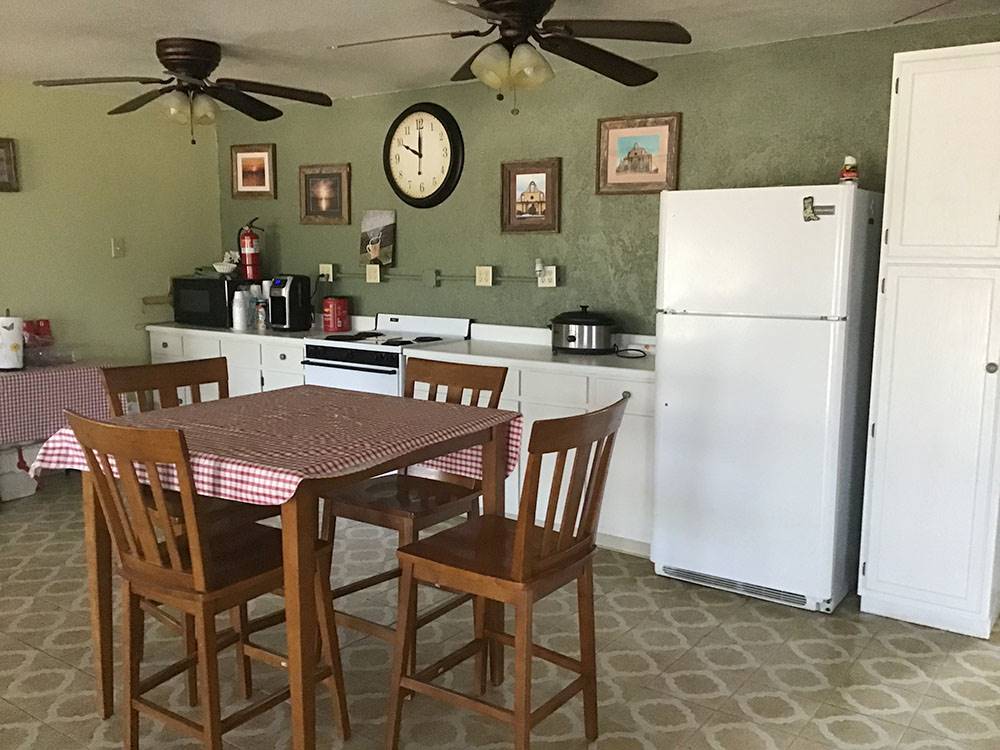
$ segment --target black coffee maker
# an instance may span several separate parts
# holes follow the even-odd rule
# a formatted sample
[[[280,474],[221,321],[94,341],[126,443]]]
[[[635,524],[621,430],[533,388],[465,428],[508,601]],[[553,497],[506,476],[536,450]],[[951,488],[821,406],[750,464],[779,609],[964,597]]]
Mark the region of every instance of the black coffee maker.
[[[269,295],[269,319],[271,327],[277,330],[298,331],[307,330],[312,327],[312,309],[310,283],[310,278],[305,275],[280,275],[272,279]]]

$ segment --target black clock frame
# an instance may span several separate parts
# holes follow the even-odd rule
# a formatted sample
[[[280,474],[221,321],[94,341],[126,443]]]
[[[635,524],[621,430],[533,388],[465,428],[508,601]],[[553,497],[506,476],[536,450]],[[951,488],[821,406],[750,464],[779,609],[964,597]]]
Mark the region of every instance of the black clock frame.
[[[421,102],[407,108],[397,116],[389,128],[383,145],[383,167],[389,184],[398,197],[404,202],[416,208],[431,208],[441,204],[453,193],[459,182],[464,168],[464,142],[459,125],[451,113],[442,106],[428,102]],[[401,122],[415,112],[424,112],[439,119],[449,138],[451,151],[451,162],[447,173],[439,188],[432,195],[419,198],[406,195],[393,178],[390,160],[390,151],[392,140]]]

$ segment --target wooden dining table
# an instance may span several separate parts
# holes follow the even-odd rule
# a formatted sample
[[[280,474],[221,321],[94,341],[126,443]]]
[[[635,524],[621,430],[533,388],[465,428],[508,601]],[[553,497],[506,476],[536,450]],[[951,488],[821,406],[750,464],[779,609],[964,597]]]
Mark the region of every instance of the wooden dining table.
[[[515,412],[363,393],[313,386],[299,387],[109,419],[110,423],[147,428],[183,429],[189,447],[192,469],[198,494],[245,503],[280,506],[293,749],[310,750],[315,747],[315,712],[316,616],[312,585],[316,564],[314,549],[319,527],[319,500],[344,485],[405,467],[421,464],[482,479],[484,514],[503,514],[505,477],[515,467],[521,435],[521,416]],[[113,713],[112,552],[110,536],[86,468],[83,452],[70,429],[63,429],[47,440],[32,467],[33,475],[47,469],[76,469],[81,471],[95,673],[99,713],[106,719]],[[488,627],[502,631],[503,607],[493,604],[486,614]],[[503,679],[499,643],[490,645],[493,680]],[[176,490],[176,478],[163,471],[160,476],[166,488]]]

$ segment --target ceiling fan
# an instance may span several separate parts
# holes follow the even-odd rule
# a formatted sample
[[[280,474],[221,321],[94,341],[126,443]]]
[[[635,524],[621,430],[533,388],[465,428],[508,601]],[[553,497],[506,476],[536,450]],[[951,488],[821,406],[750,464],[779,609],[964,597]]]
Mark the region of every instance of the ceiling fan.
[[[108,115],[116,115],[135,111],[161,97],[170,96],[169,109],[186,109],[191,122],[214,120],[214,99],[258,121],[272,120],[282,116],[282,111],[267,103],[248,94],[247,92],[298,101],[321,106],[332,106],[332,99],[324,93],[266,83],[230,78],[209,79],[221,60],[222,54],[220,44],[211,41],[189,38],[164,38],[156,41],[156,55],[164,70],[164,78],[145,76],[121,76],[44,80],[34,81],[35,85],[46,87],[115,83],[133,83],[158,86],[110,110]],[[179,110],[177,120],[185,113]]]
[[[657,71],[582,40],[596,39],[646,41],[673,44],[687,44],[692,41],[689,32],[679,24],[666,21],[588,19],[572,20],[545,20],[556,0],[480,0],[475,4],[451,0],[434,0],[487,21],[488,29],[424,34],[336,45],[335,49],[434,36],[469,37],[486,37],[498,31],[499,39],[481,46],[452,76],[451,81],[479,80],[495,89],[512,88],[532,88],[552,78],[553,74],[547,60],[532,46],[532,41],[545,51],[564,58],[627,86],[639,86],[654,81]]]

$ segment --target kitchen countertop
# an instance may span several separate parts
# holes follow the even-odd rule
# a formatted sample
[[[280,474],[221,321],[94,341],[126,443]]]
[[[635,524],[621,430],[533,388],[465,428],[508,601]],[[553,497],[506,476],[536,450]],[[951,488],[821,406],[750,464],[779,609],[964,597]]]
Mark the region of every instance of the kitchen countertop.
[[[299,340],[307,338],[322,338],[326,335],[323,331],[321,326],[305,331],[278,331],[270,329],[262,331],[251,329],[242,331],[229,328],[219,328],[188,325],[171,322],[166,322],[146,325],[146,331],[159,330],[220,335],[246,336],[290,340]]]
[[[655,365],[655,356],[649,355],[643,358],[631,359],[610,355],[581,355],[553,352],[550,346],[473,339],[463,341],[409,348],[405,350],[406,356],[445,361],[466,361],[470,358],[482,360],[483,364],[506,365],[513,361],[546,369],[585,368],[607,372],[611,371],[631,376],[641,374],[643,379],[652,379]]]

